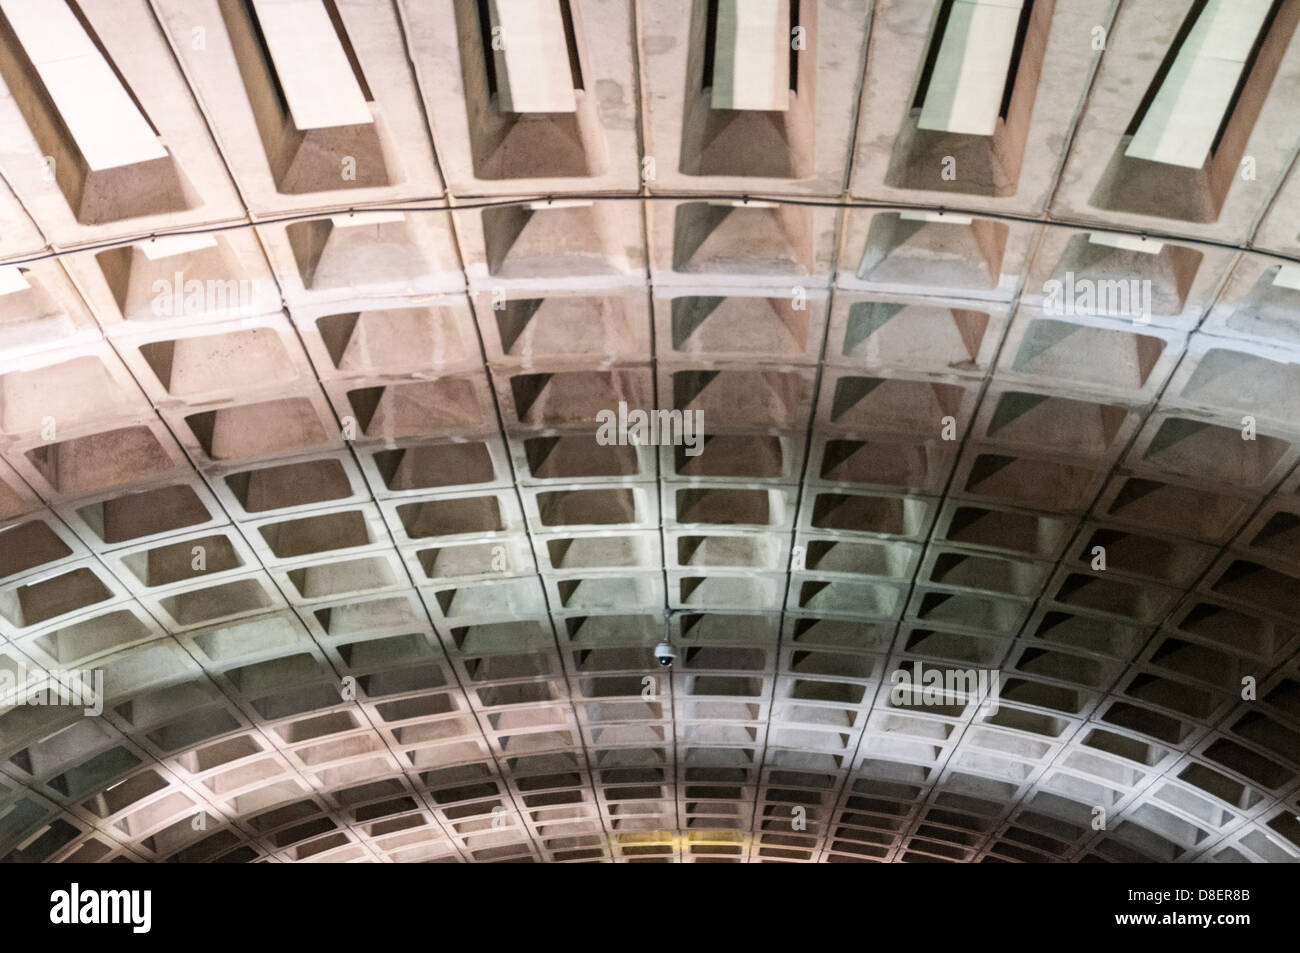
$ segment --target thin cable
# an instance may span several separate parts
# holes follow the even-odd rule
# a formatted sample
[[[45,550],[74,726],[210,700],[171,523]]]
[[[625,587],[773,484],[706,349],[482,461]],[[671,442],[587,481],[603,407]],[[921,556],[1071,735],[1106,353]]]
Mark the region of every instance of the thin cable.
[[[559,196],[565,203],[607,201],[683,201],[740,203],[740,207],[759,204],[832,209],[854,209],[901,212],[915,211],[1045,227],[1070,229],[1184,245],[1251,253],[1284,262],[1300,265],[1300,256],[1259,249],[1248,241],[1240,243],[1070,219],[1053,219],[958,205],[792,197],[779,195],[722,193],[567,193]],[[40,253],[0,261],[0,267],[25,265],[75,254],[115,249],[159,238],[205,235],[250,228],[271,226],[345,215],[471,211],[480,209],[524,206],[555,202],[556,194],[543,194],[505,199],[479,199],[461,204],[435,197],[410,200],[406,203],[330,209],[268,217],[264,219],[233,221],[198,227],[147,232],[101,242],[46,250]]]

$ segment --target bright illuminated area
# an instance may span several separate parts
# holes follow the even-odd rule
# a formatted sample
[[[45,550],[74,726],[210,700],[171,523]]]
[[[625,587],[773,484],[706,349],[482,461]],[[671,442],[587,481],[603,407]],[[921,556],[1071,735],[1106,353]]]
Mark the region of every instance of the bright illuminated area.
[[[1269,0],[1213,0],[1196,6],[1195,19],[1125,154],[1149,160],[1199,169],[1213,145],[1227,109],[1236,95],[1243,71],[1274,4]]]
[[[714,66],[711,100],[713,109],[785,110],[789,107],[790,83],[789,0],[720,0],[716,17],[716,40],[713,52]]]
[[[38,3],[31,0],[3,0],[0,11],[17,38],[59,114],[76,141],[88,166],[95,171],[160,158],[167,154],[146,119],[65,0]]]
[[[495,67],[502,82],[500,104],[502,111],[520,113],[572,113],[576,109],[573,77],[570,70],[570,38],[566,36],[566,16],[560,3],[539,3],[534,0],[488,0]]]
[[[1127,914],[1245,915],[1270,897],[1197,898],[1199,887],[1240,890],[1300,853],[1300,0],[0,0],[0,862],[28,865],[5,904],[44,919],[56,891],[151,887],[154,916],[206,929],[189,896],[239,897],[286,923],[409,909],[447,919],[466,892],[495,897],[488,924],[534,922],[500,895],[533,887],[439,881],[355,864],[848,864],[873,918],[928,923],[930,898],[978,891],[1056,916],[1059,934]],[[912,864],[988,865],[901,888]],[[330,869],[300,902],[276,892]]]
[[[326,4],[319,0],[254,0],[253,6],[275,70],[296,126],[299,130],[369,123],[372,118]]]
[[[999,117],[998,113],[1016,43],[1018,26],[1024,5],[1022,0],[959,0],[946,6],[947,19],[920,121],[920,128],[987,136],[994,133]]]

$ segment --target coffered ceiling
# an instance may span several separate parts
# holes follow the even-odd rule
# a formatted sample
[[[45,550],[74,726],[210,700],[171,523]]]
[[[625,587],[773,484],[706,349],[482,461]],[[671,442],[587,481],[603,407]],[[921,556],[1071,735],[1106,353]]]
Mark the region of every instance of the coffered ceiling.
[[[50,0],[0,0],[0,856],[9,861],[566,862],[1295,861],[1300,854],[1300,219],[1299,0]],[[599,421],[640,411],[684,412],[703,429],[694,445],[604,439]],[[42,687],[77,674],[102,687],[102,713],[50,702]],[[897,680],[958,675],[977,687],[950,697],[901,698]],[[679,657],[662,669],[651,650],[667,639]]]

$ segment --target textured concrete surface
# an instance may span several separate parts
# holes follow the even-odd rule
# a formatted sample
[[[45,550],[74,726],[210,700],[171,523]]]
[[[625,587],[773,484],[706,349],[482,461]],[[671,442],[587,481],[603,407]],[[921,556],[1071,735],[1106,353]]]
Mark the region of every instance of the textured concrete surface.
[[[166,158],[91,171],[31,64],[0,21],[0,858],[10,861],[1293,862],[1300,859],[1300,281],[1300,172],[1298,0],[1282,1],[1205,167],[1173,171],[1124,156],[1129,127],[1192,0],[1038,0],[1027,15],[1014,82],[991,137],[921,128],[915,98],[941,5],[933,0],[804,0],[789,5],[804,43],[789,62],[789,108],[760,113],[712,108],[709,3],[571,0],[563,5],[568,68],[557,67],[555,24],[543,51],[573,89],[572,112],[505,112],[503,84],[527,82],[527,56],[501,72],[479,12],[518,6],[455,0],[335,0],[325,6],[373,122],[298,130],[250,5],[228,0],[80,0],[84,19],[166,150]],[[621,410],[702,413],[699,447],[598,442],[598,415]],[[890,697],[897,673],[998,672],[996,708],[975,691],[936,703]],[[102,674],[103,712],[32,703],[33,691],[74,669]],[[651,650],[668,637],[680,657],[663,670]]]

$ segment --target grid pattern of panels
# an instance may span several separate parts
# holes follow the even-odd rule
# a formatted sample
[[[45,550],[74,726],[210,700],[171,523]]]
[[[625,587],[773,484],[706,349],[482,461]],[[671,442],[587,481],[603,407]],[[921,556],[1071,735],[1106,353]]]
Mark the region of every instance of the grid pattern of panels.
[[[357,93],[371,122],[324,120],[258,0],[79,0],[76,11],[167,155],[99,170],[21,45],[0,38],[0,854],[8,862],[719,862],[1294,861],[1300,858],[1300,289],[1293,103],[1300,84],[1299,1],[1282,0],[1264,22],[1211,155],[1195,170],[1128,156],[1144,93],[1197,6],[1186,0],[1025,2],[994,135],[934,127],[917,98],[943,74],[953,4],[928,0],[786,3],[795,45],[766,110],[731,108],[714,44],[787,24],[727,21],[715,3],[564,0],[557,20],[500,0],[322,0],[304,5],[302,29],[336,51],[335,102]],[[678,444],[603,436],[639,411],[702,425]],[[76,671],[102,678],[102,713],[38,703]],[[973,676],[940,698],[896,692],[900,678]],[[667,636],[679,660],[661,670],[650,650]]]

